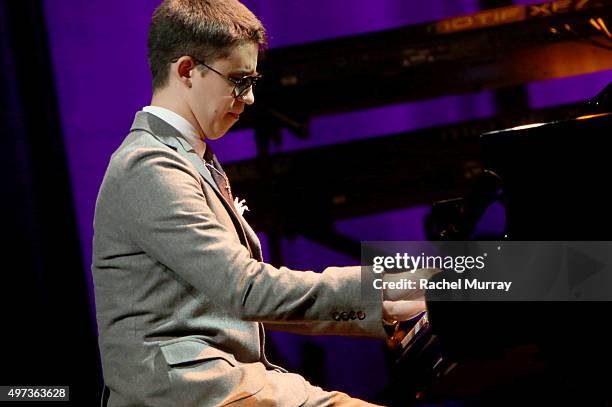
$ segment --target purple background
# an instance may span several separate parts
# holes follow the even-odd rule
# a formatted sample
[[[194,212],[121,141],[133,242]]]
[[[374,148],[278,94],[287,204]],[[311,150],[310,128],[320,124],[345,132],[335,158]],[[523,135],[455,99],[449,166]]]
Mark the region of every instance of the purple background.
[[[110,156],[126,135],[135,113],[150,102],[150,76],[146,60],[146,36],[150,16],[160,0],[44,0],[64,136],[85,263],[83,267],[91,286],[89,267],[91,256],[92,223],[96,195]],[[478,11],[477,0],[431,0],[426,2],[353,0],[249,0],[244,3],[258,15],[268,30],[271,48],[425,22]],[[388,134],[436,125],[486,117],[496,114],[492,95],[488,92],[447,97],[317,118],[312,123],[312,138],[300,141],[290,136],[283,137],[283,144],[273,151],[286,151]],[[330,388],[341,389],[363,397],[370,397],[385,383],[386,375],[381,344],[367,340],[338,338],[307,338],[275,333],[273,339],[288,368],[298,368],[302,362],[300,352],[305,340],[325,348],[326,381]],[[422,219],[428,212],[428,207],[418,207],[338,222],[336,226],[340,232],[360,240],[420,240],[424,238]],[[596,94],[612,79],[609,71],[576,77],[528,84],[529,100],[533,108],[583,100]],[[348,264],[354,261],[305,239],[283,240],[283,253],[289,267],[319,270],[330,264]],[[224,163],[255,156],[255,146],[251,130],[233,131],[214,144],[218,156]],[[260,234],[265,249],[266,237]]]

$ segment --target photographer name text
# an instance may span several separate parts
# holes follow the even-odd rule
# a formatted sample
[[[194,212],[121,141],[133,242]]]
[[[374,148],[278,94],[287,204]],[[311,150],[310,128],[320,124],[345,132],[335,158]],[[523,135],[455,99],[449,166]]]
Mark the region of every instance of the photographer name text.
[[[512,282],[508,281],[484,281],[475,278],[471,279],[460,279],[451,281],[444,279],[437,281],[431,281],[427,279],[420,279],[416,280],[406,279],[401,279],[397,281],[385,281],[382,279],[375,279],[373,282],[373,288],[380,290],[442,290],[461,290],[465,289],[484,290],[502,290],[508,293],[511,288]]]

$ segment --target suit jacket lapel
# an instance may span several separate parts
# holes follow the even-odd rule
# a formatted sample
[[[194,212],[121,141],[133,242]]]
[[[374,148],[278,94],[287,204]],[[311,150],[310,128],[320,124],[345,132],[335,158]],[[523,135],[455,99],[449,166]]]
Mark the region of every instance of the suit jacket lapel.
[[[260,243],[258,238],[256,234],[250,226],[241,215],[240,219],[250,248],[252,257],[259,261],[263,261],[263,256]]]
[[[162,143],[172,148],[190,161],[210,186],[222,197],[217,185],[204,164],[202,160],[195,152],[189,143],[183,138],[178,130],[155,115],[140,111],[136,115],[131,131],[141,130],[150,133]]]
[[[253,237],[246,232],[247,228],[244,226],[242,217],[236,213],[232,203],[227,202],[203,161],[197,154],[190,145],[175,128],[163,120],[152,114],[143,111],[137,113],[131,131],[135,131],[139,130],[147,132],[156,138],[161,142],[176,151],[189,161],[197,170],[206,182],[212,187],[223,204],[226,208],[236,227],[242,241],[250,252],[252,257],[255,255],[261,258],[261,250],[258,245],[253,246]],[[248,227],[250,234],[255,234],[249,226]]]

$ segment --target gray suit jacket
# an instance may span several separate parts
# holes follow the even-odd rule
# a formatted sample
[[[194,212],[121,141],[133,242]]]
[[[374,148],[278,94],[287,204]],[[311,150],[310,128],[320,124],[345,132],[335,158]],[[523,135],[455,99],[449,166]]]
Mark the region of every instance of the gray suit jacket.
[[[263,322],[277,329],[303,333],[359,335],[383,338],[380,298],[369,301],[362,296],[359,267],[329,268],[320,273],[277,268],[263,262],[259,241],[245,220],[230,208],[201,160],[176,129],[154,115],[138,112],[130,133],[112,157],[100,190],[95,210],[92,272],[94,280],[99,340],[105,382],[110,390],[109,406],[212,406],[234,403],[250,403],[252,396],[265,390],[277,406],[301,405],[306,397],[303,379],[269,363],[264,354]]]

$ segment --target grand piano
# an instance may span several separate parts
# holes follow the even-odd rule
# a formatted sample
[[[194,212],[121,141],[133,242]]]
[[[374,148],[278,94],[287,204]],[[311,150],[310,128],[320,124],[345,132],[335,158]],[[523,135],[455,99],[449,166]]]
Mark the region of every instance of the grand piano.
[[[570,404],[581,405],[609,405],[612,395],[609,386],[609,367],[612,360],[612,335],[607,328],[607,317],[612,310],[612,302],[603,301],[503,302],[472,302],[440,301],[438,293],[427,300],[427,313],[415,326],[406,323],[404,336],[393,347],[396,356],[395,383],[391,388],[390,404],[413,405],[454,401],[462,405]],[[573,118],[486,133],[481,136],[481,155],[486,170],[465,196],[435,203],[430,233],[432,239],[448,240],[543,241],[611,241],[612,217],[608,177],[612,175],[609,165],[609,154],[612,144],[612,82],[596,97],[586,103]],[[478,228],[492,205],[500,205],[504,221],[496,236],[489,230],[482,236]]]

